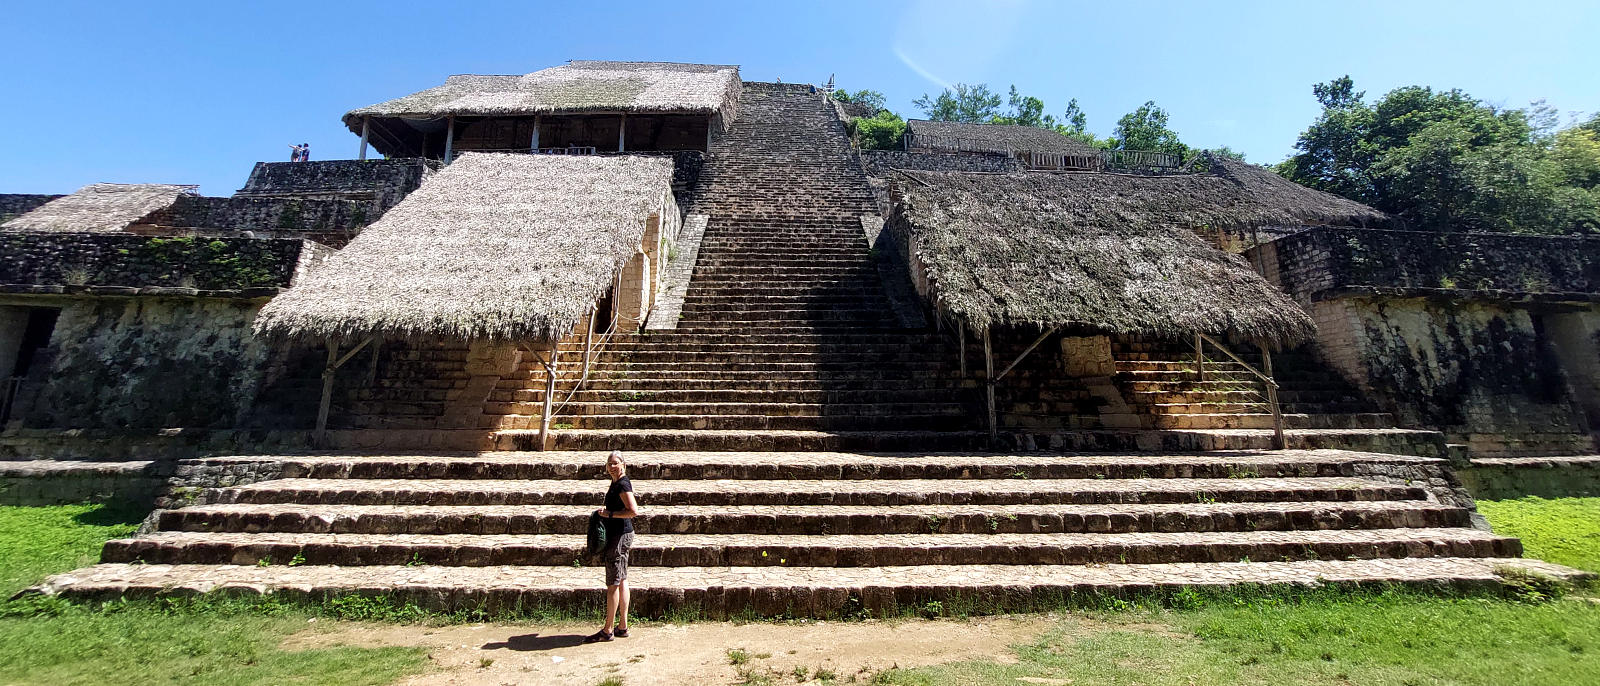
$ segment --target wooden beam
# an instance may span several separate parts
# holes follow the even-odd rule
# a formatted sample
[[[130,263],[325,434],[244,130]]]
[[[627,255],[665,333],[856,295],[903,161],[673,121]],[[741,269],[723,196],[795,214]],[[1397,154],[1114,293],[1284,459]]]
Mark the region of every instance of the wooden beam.
[[[327,358],[324,370],[322,374],[322,386],[313,442],[315,447],[326,447],[326,432],[334,381],[334,372],[336,372],[339,347],[337,342],[332,339],[328,339],[324,342],[327,347]]]
[[[447,118],[447,134],[443,159],[444,163],[449,164],[453,159],[453,145],[454,123],[455,117],[452,115]]]
[[[1003,378],[1011,371],[1029,354],[1041,343],[1049,336],[1061,327],[1057,326],[1045,330],[1015,359],[1004,369],[1003,369],[995,379],[996,382]]]
[[[531,143],[531,149],[536,153],[540,148],[540,128],[542,121],[542,116],[535,114],[533,121],[533,129]]]
[[[547,366],[547,376],[539,435],[540,451],[549,450],[549,433],[558,369],[559,338],[552,343],[549,358],[550,362]]]
[[[626,113],[619,115],[619,134],[617,152],[625,152],[626,138],[626,123],[627,125]]]
[[[1258,347],[1262,356],[1263,374],[1269,379],[1269,383],[1266,384],[1269,404],[1274,420],[1274,438],[1273,443],[1274,449],[1283,450],[1287,448],[1286,437],[1284,431],[1284,421],[1281,406],[1278,398],[1277,385],[1273,376],[1273,369],[1270,350],[1267,345],[1258,342]]]
[[[993,358],[989,329],[983,330],[983,342],[986,377],[986,399],[989,436],[991,441],[996,440],[998,432],[995,393],[995,384]]]
[[[346,352],[343,356],[339,355],[340,344],[332,338],[324,340],[327,347],[327,359],[322,376],[323,381],[314,436],[313,439],[318,448],[325,446],[327,423],[331,407],[331,400],[336,370],[344,364],[372,341],[374,337],[369,337]]]
[[[964,325],[958,328],[958,343],[959,353],[960,375],[964,380],[967,376],[967,362],[966,329]]]
[[[358,160],[366,160],[367,156],[370,128],[370,116],[362,116],[362,126],[360,146],[358,156]]]

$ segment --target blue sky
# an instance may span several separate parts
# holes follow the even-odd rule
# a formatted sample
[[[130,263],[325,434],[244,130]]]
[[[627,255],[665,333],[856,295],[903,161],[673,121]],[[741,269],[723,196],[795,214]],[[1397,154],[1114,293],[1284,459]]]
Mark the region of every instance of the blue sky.
[[[1096,134],[1107,135],[1118,117],[1152,98],[1171,113],[1171,124],[1191,146],[1230,146],[1257,162],[1281,161],[1317,111],[1310,85],[1347,73],[1371,96],[1407,84],[1462,88],[1477,97],[1515,108],[1541,97],[1564,112],[1600,110],[1600,3],[1593,0],[1496,2],[1054,2],[910,1],[779,3],[760,2],[402,2],[25,3],[9,8],[0,91],[10,96],[0,120],[12,143],[0,167],[0,192],[62,193],[94,181],[197,183],[207,195],[227,195],[241,186],[256,160],[287,160],[289,143],[311,142],[315,159],[354,157],[359,140],[340,125],[340,114],[350,109],[436,85],[451,73],[524,73],[572,59],[658,60],[741,64],[745,79],[822,83],[833,73],[842,87],[881,89],[901,114],[916,116],[911,100],[948,82],[986,82],[999,92],[1013,83],[1058,115],[1072,96],[1078,98]]]

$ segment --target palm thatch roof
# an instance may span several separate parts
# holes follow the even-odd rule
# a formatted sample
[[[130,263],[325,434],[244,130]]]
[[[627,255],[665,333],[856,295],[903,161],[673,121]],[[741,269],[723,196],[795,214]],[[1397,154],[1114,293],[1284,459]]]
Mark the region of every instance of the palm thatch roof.
[[[1116,333],[1175,337],[1196,332],[1284,343],[1302,341],[1313,333],[1313,321],[1286,295],[1268,284],[1241,257],[1223,252],[1201,239],[1193,230],[1205,227],[1380,221],[1388,218],[1374,209],[1286,182],[1278,183],[1235,163],[1218,163],[1216,173],[1164,176],[1143,176],[1103,173],[1017,173],[1009,174],[902,172],[890,227],[903,234],[925,273],[928,294],[938,307],[981,331],[995,324],[1080,325]]]
[[[649,112],[712,113],[731,110],[738,96],[740,82],[738,66],[645,62],[576,61],[523,75],[457,75],[449,77],[443,85],[352,111],[344,115],[344,122],[357,132],[363,116],[435,119],[451,115],[509,116],[559,112]]]
[[[358,339],[373,335],[395,338],[435,336],[464,339],[543,340],[568,334],[612,284],[616,273],[637,250],[649,215],[671,205],[672,160],[639,156],[556,156],[468,153],[438,173],[260,312],[255,323],[257,333],[268,337]]]
[[[180,195],[195,195],[197,187],[192,185],[96,183],[86,186],[71,194],[55,199],[0,225],[2,229],[23,231],[98,232],[119,232],[140,221],[152,213],[170,207]]]
[[[968,141],[996,152],[1019,151],[1044,152],[1085,156],[1099,154],[1098,149],[1052,130],[1030,126],[995,124],[984,124],[922,120],[907,120],[907,133],[916,136]]]

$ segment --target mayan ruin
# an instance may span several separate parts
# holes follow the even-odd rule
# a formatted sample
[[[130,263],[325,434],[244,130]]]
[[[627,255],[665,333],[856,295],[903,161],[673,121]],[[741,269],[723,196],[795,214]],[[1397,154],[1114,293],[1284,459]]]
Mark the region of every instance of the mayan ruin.
[[[436,86],[342,113],[349,146],[291,162],[257,161],[236,193],[212,197],[189,185],[95,183],[61,195],[0,194],[0,504],[32,507],[94,500],[141,504],[150,514],[79,568],[39,579],[20,594],[78,602],[262,594],[313,602],[366,594],[437,612],[606,607],[583,535],[606,487],[607,454],[620,450],[630,479],[631,616],[782,619],[892,616],[969,603],[988,612],[1035,612],[1065,598],[1226,588],[1367,587],[1479,589],[1531,578],[1583,583],[1595,573],[1526,556],[1520,538],[1489,527],[1477,499],[1600,495],[1600,238],[1436,230],[1222,153],[1100,148],[1042,126],[909,118],[894,147],[863,145],[864,121],[877,113],[827,84],[745,80],[738,65],[572,60],[517,75],[437,75]]]

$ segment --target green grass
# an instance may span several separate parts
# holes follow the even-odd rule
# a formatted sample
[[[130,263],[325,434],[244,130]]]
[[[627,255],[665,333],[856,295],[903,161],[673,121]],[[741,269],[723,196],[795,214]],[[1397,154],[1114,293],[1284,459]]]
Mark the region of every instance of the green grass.
[[[131,603],[71,604],[52,599],[35,598],[0,602],[0,680],[6,684],[94,684],[118,683],[231,684],[385,684],[426,668],[425,652],[414,648],[360,648],[341,646],[291,652],[278,647],[284,638],[309,626],[310,611],[277,602],[209,600]],[[49,575],[95,561],[102,541],[130,533],[137,525],[139,514],[86,505],[51,507],[0,507],[0,599]]]
[[[1479,510],[1489,519],[1496,533],[1521,538],[1527,556],[1590,571],[1600,572],[1600,497],[1547,499],[1531,496],[1514,500],[1478,501]]]
[[[1181,593],[1160,603],[1141,602],[1083,615],[1100,621],[1083,623],[1070,620],[1032,643],[1014,647],[1016,662],[976,661],[874,674],[873,683],[909,685],[1014,685],[1021,676],[1075,683],[1195,686],[1214,684],[1347,684],[1562,685],[1600,682],[1600,604],[1588,596],[1531,602],[1481,596],[1454,597],[1392,590],[1376,594],[1329,591],[1208,594]],[[1528,556],[1600,572],[1600,498],[1528,499],[1478,502],[1497,533],[1521,537]]]
[[[131,534],[141,519],[141,514],[97,505],[70,505],[55,507],[0,507],[0,569],[0,599],[6,598],[51,574],[93,563],[98,560],[101,544],[106,540]]]
[[[893,670],[875,675],[874,683],[918,685],[973,684],[1019,684],[1018,677],[1057,679],[1074,683],[1193,686],[1215,684],[1434,684],[1487,685],[1592,683],[1600,670],[1600,608],[1585,599],[1566,599],[1537,604],[1486,598],[1439,598],[1397,592],[1302,602],[1221,603],[1190,611],[1138,611],[1099,615],[1106,624],[1067,625],[1015,649],[1016,662],[977,661],[915,669]]]

